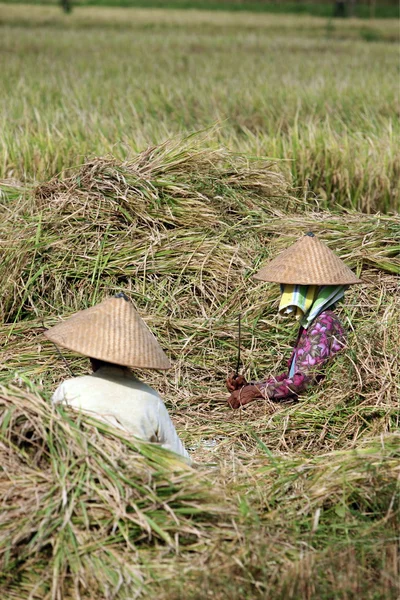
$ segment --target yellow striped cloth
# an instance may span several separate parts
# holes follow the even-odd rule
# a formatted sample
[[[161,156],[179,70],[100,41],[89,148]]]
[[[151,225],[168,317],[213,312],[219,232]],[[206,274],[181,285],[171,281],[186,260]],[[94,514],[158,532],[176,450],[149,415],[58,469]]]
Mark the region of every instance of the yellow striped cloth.
[[[281,291],[282,295],[279,307],[280,314],[289,314],[295,312],[295,319],[301,320],[301,324],[305,329],[315,319],[317,315],[342,299],[348,286],[341,285],[335,286],[296,285],[286,284],[281,286]]]
[[[281,286],[281,290],[282,294],[279,309],[280,314],[289,314],[295,312],[295,318],[298,320],[302,319],[310,310],[318,294],[319,286],[313,285],[308,286],[306,285],[298,285],[286,284]]]

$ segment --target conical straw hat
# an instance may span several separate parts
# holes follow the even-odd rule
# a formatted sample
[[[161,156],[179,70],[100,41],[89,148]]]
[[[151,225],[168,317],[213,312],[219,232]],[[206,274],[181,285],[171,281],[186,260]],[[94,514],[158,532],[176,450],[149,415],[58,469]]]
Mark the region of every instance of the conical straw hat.
[[[287,284],[310,285],[349,285],[361,282],[339,257],[333,252],[311,232],[304,236],[280,254],[253,276],[258,280]]]
[[[150,331],[129,300],[122,294],[103,301],[97,305],[85,310],[80,311],[65,321],[49,329],[44,335],[56,344],[87,356],[115,364],[134,368],[165,369],[171,368],[171,364],[154,336]]]

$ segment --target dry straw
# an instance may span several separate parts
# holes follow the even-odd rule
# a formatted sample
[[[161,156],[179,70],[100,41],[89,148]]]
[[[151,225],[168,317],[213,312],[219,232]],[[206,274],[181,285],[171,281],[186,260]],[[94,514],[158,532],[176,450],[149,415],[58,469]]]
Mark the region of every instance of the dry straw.
[[[145,573],[141,570],[138,551],[142,545],[152,547],[161,541],[175,551],[185,545],[194,553],[199,542],[206,543],[211,529],[220,519],[222,527],[229,517],[225,508],[223,512],[217,500],[220,495],[203,474],[195,472],[175,455],[153,445],[142,442],[88,418],[54,409],[36,393],[0,387],[0,450],[2,466],[0,489],[2,508],[0,543],[1,588],[3,597],[11,598],[17,582],[20,596],[41,599],[72,597],[113,598],[123,584],[137,591],[145,586]]]
[[[34,380],[45,397],[69,374],[42,333],[59,318],[92,306],[113,293],[125,291],[174,362],[167,376],[155,372],[139,374],[161,392],[182,438],[198,460],[219,465],[209,481],[218,486],[219,506],[228,514],[237,507],[240,515],[230,527],[212,527],[219,515],[210,508],[203,482],[186,475],[166,475],[170,462],[159,448],[146,458],[134,442],[106,434],[107,455],[122,453],[122,466],[110,471],[106,456],[91,446],[101,438],[96,428],[59,418],[35,395],[4,389],[3,434],[4,451],[14,466],[7,471],[12,490],[4,488],[1,499],[16,498],[12,511],[26,505],[31,522],[43,525],[38,534],[20,539],[11,519],[3,532],[14,532],[2,548],[9,565],[4,584],[11,585],[7,573],[16,568],[21,577],[12,590],[16,599],[39,583],[34,573],[44,574],[46,589],[66,590],[73,572],[89,591],[96,568],[102,575],[99,585],[110,590],[130,576],[170,579],[153,590],[157,598],[195,597],[206,573],[219,600],[228,589],[233,597],[332,597],[336,588],[365,598],[379,586],[389,599],[395,587],[393,551],[393,464],[394,432],[399,426],[400,369],[398,352],[400,248],[399,217],[322,211],[293,198],[276,165],[251,161],[187,141],[155,147],[123,163],[110,158],[97,158],[38,187],[33,193],[9,188],[0,199],[0,290],[0,378],[7,385]],[[348,291],[339,313],[348,333],[348,347],[328,366],[325,380],[295,404],[254,403],[241,412],[228,410],[224,377],[234,368],[237,352],[237,313],[242,312],[242,354],[244,374],[252,380],[284,369],[296,334],[292,324],[277,318],[278,286],[253,281],[252,274],[308,231],[313,232],[363,280]],[[370,438],[390,482],[381,504],[375,490],[383,485],[371,452],[361,467],[362,477],[351,482],[360,464],[351,460],[352,452]],[[154,549],[148,535],[169,547],[169,540],[199,540],[197,558],[183,550],[179,557]],[[191,505],[189,522],[179,499],[196,492],[200,494],[196,519]],[[86,359],[66,350],[65,355],[77,374],[88,372]],[[72,481],[83,504],[63,504],[65,484]],[[47,467],[46,476],[22,454],[31,446]],[[136,566],[129,576],[120,562],[128,543],[136,545],[129,553]],[[148,552],[157,560],[157,571],[136,570]],[[134,518],[127,509],[128,488],[140,510]],[[148,468],[155,486],[139,495]],[[93,541],[99,530],[106,543],[101,549]],[[64,539],[75,554],[62,555]],[[79,593],[69,588],[65,598],[79,599]],[[100,500],[95,506],[89,502],[88,490]],[[155,532],[146,515],[166,534]],[[68,516],[79,511],[79,526]],[[163,479],[161,488],[149,460]],[[37,498],[46,499],[36,516]],[[34,503],[28,492],[38,485]],[[369,507],[373,507],[374,523],[368,521]],[[306,585],[312,575],[314,596]],[[118,509],[119,495],[123,498],[124,513]],[[40,547],[41,534],[50,544]],[[340,564],[349,577],[340,578]],[[355,582],[355,588],[345,588],[346,581]],[[53,576],[45,571],[50,559]],[[54,520],[58,531],[46,528]],[[310,474],[308,483],[297,475]]]

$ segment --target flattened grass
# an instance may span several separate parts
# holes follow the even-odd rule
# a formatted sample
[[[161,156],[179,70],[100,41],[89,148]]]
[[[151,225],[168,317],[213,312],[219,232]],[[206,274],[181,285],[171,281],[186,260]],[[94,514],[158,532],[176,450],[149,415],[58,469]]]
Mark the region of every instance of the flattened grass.
[[[243,332],[242,356],[248,378],[258,379],[266,372],[282,368],[293,334],[291,324],[276,319],[276,287],[254,282],[251,277],[261,263],[309,230],[313,230],[363,278],[364,285],[350,289],[341,315],[350,330],[351,343],[346,357],[337,361],[324,390],[334,387],[333,401],[324,402],[319,426],[315,410],[294,428],[309,429],[313,445],[325,420],[333,423],[336,414],[343,414],[339,427],[341,431],[350,412],[366,398],[368,408],[386,397],[390,408],[398,390],[396,341],[395,332],[399,326],[398,276],[400,272],[400,222],[398,216],[362,215],[352,212],[336,214],[311,208],[291,196],[287,185],[273,164],[257,163],[222,151],[205,150],[199,140],[191,139],[181,143],[175,142],[147,150],[125,164],[113,159],[97,159],[52,180],[21,197],[20,209],[8,211],[9,200],[3,202],[5,216],[0,237],[4,259],[0,267],[2,294],[0,304],[5,336],[3,370],[8,381],[19,363],[26,374],[42,373],[48,390],[57,380],[51,372],[53,347],[39,341],[42,358],[30,365],[31,348],[40,338],[43,327],[53,324],[57,315],[65,315],[101,300],[105,295],[126,290],[180,367],[175,382],[159,379],[172,396],[188,387],[195,399],[187,405],[194,408],[199,399],[211,393],[222,399],[224,392],[214,390],[215,377],[222,380],[235,360],[238,310],[242,312]],[[338,370],[344,368],[341,379],[352,381],[349,391],[336,383]],[[67,353],[80,371],[85,361]],[[350,431],[363,430],[361,414]],[[310,405],[326,392],[318,390]],[[15,344],[19,351],[13,355],[8,350]],[[383,409],[380,422],[384,423],[387,414]],[[24,353],[23,342],[29,340]],[[280,412],[271,419],[280,419]]]
[[[324,454],[312,459],[280,457],[267,451],[245,462],[232,456],[223,474],[225,479],[232,478],[239,504],[241,544],[219,544],[200,567],[186,565],[184,576],[171,580],[165,593],[157,585],[154,597],[178,599],[184,596],[193,600],[209,594],[220,600],[227,597],[235,599],[272,597],[281,600],[288,598],[322,599],[335,598],[346,599],[358,596],[370,600],[384,597],[393,600],[399,595],[397,531],[399,526],[399,435],[393,435],[368,440],[356,450]]]

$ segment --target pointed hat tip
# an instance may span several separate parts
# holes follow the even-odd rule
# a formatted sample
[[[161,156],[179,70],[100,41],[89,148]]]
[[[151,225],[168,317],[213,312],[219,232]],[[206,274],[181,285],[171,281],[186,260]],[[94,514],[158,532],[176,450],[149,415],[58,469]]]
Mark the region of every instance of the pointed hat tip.
[[[124,292],[120,292],[118,293],[113,297],[116,298],[121,298],[128,302],[130,301],[129,299]]]

